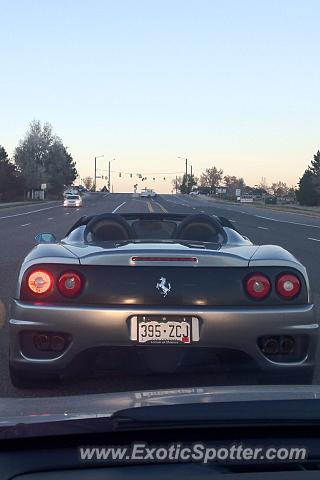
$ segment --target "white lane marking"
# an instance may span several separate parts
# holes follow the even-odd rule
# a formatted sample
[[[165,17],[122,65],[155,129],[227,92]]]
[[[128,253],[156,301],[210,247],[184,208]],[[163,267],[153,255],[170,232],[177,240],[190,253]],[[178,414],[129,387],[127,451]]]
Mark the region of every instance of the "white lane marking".
[[[26,224],[22,224],[21,227],[25,227],[30,225],[32,223],[28,223]]]
[[[203,210],[201,210],[201,213],[205,213],[205,211]]]
[[[122,206],[126,204],[126,201],[124,201],[124,202],[116,207],[112,212],[113,213],[117,212]]]
[[[229,221],[233,223],[237,223],[237,221],[233,219],[228,219]]]
[[[255,217],[268,220],[273,221],[273,220],[276,221],[278,220],[271,219],[273,218],[258,215],[254,215]]]
[[[70,215],[70,212],[66,212],[65,215]]]
[[[263,230],[268,230],[268,228],[259,226],[256,228]]]
[[[36,210],[11,215],[0,217],[0,221],[1,220],[9,218],[12,218],[20,216],[33,214],[36,213],[47,210],[55,208],[59,208],[63,205],[58,205],[56,206],[48,207]]]
[[[48,217],[48,220],[53,220],[55,218],[51,217]]]
[[[195,210],[196,210],[196,207],[191,207]]]
[[[312,238],[313,237],[308,237],[308,240],[317,241],[315,242],[320,242],[320,239]]]
[[[289,221],[277,219],[275,219],[263,216],[256,215],[252,215],[258,218],[276,222],[292,224],[296,225],[309,227],[314,228],[320,228],[320,225],[313,225],[304,223]]]

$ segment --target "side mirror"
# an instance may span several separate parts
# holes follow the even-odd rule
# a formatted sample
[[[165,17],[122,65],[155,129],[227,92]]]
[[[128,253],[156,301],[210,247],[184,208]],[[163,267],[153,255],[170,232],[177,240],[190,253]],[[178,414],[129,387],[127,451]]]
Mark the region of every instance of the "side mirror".
[[[37,235],[36,234],[35,240],[37,244],[48,244],[57,243],[57,240],[54,234],[50,233],[41,233]]]

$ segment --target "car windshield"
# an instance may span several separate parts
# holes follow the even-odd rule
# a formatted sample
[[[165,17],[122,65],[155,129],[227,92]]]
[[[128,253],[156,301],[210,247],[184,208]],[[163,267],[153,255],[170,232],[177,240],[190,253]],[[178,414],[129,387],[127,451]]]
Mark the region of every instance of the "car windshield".
[[[184,389],[224,389],[241,399],[241,392],[257,388],[263,398],[268,387],[277,393],[301,385],[313,388],[320,385],[319,322],[320,291],[319,272],[320,247],[319,26],[320,3],[296,1],[157,1],[53,1],[1,2],[0,49],[1,67],[0,166],[0,395],[9,411],[16,400],[32,413],[69,409],[74,395],[91,403],[92,395],[102,395],[101,405],[108,405],[112,394],[132,394],[135,399],[178,392],[176,402],[183,401]],[[59,397],[59,407],[50,399]]]

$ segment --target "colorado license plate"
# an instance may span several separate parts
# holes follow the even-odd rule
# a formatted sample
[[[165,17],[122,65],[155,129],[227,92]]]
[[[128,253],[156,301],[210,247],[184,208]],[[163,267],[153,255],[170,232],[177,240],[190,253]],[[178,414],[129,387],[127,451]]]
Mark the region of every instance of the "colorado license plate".
[[[150,343],[171,344],[188,344],[199,340],[199,332],[198,319],[193,317],[155,316],[141,316],[132,317],[131,326],[131,339],[136,341],[140,344]]]

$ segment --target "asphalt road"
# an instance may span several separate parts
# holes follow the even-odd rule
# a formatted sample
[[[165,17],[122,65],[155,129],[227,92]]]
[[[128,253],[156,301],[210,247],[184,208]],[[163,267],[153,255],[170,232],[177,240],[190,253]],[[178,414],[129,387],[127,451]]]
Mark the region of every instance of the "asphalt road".
[[[132,194],[109,194],[96,193],[85,195],[83,202],[83,207],[75,209],[65,209],[60,202],[52,202],[45,204],[0,209],[0,320],[3,325],[0,334],[0,397],[9,396],[20,397],[24,396],[65,395],[116,391],[198,386],[229,383],[253,383],[253,379],[245,375],[231,379],[217,377],[213,379],[212,374],[199,374],[144,376],[114,376],[110,378],[98,379],[68,380],[49,390],[45,389],[26,391],[15,389],[11,384],[8,374],[8,328],[7,321],[10,296],[14,294],[19,265],[26,254],[34,245],[34,236],[40,232],[53,232],[57,238],[62,238],[71,225],[83,215],[97,214],[105,212],[160,212],[193,213],[201,212],[224,216],[231,220],[239,230],[257,244],[278,244],[289,250],[307,267],[316,305],[320,308],[320,219],[301,214],[276,211],[266,208],[257,208],[241,204],[225,204],[206,199],[179,195],[162,195],[152,199],[133,198]],[[314,383],[320,383],[320,372],[316,371]]]

